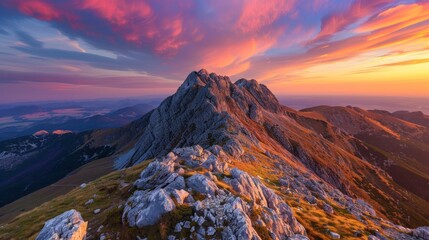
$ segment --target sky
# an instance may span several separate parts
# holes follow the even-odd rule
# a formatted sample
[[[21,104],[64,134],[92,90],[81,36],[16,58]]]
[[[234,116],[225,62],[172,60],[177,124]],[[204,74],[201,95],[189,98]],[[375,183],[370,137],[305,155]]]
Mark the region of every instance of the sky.
[[[1,0],[0,5],[0,103],[30,101],[154,96],[172,94],[190,72],[203,68],[221,75],[229,75],[233,81],[242,78],[255,79],[266,85],[277,95],[319,95],[392,96],[429,97],[429,0],[186,0],[14,0]]]

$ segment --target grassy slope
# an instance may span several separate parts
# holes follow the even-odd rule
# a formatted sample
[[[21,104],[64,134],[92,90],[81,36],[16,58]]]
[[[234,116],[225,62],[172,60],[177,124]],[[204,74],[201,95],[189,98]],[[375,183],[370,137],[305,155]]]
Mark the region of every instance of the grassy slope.
[[[64,178],[51,185],[36,191],[0,208],[0,224],[6,223],[22,213],[30,210],[50,200],[67,193],[82,183],[94,180],[108,173],[112,172],[113,158],[109,157],[93,161],[75,170]]]
[[[113,222],[120,222],[120,218],[118,206],[130,195],[129,190],[132,184],[127,187],[119,188],[121,181],[131,182],[138,178],[139,173],[147,166],[148,162],[127,169],[113,172],[90,183],[84,188],[77,187],[69,192],[39,206],[34,209],[19,216],[7,224],[3,225],[0,229],[0,239],[34,239],[37,235],[39,231],[43,228],[44,222],[70,209],[75,209],[80,212],[85,220],[89,222],[88,228],[90,228],[94,231],[102,224],[106,221]],[[91,198],[94,198],[94,203],[86,206],[83,204]],[[93,211],[98,208],[102,210],[98,215],[94,214]]]

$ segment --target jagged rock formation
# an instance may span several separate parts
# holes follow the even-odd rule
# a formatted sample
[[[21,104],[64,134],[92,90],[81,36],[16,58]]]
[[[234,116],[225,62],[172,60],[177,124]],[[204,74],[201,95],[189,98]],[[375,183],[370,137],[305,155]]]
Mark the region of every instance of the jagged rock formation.
[[[79,212],[73,209],[72,209],[54,218],[47,221],[39,234],[36,238],[36,240],[45,240],[49,239],[62,240],[81,240],[85,239],[86,234],[87,230],[87,225],[88,223],[83,220]]]
[[[192,147],[175,149],[164,157],[156,160],[149,165],[141,174],[135,185],[138,189],[127,201],[123,214],[123,222],[132,227],[142,227],[155,224],[164,214],[185,203],[193,205],[193,216],[189,219],[184,219],[176,224],[175,232],[180,233],[181,229],[194,227],[195,231],[193,236],[202,239],[208,236],[216,236],[223,239],[261,239],[254,226],[267,229],[272,237],[276,239],[285,239],[296,234],[305,235],[305,229],[295,218],[289,206],[273,191],[265,186],[262,182],[246,173],[235,168],[231,170],[227,167],[217,168],[212,166],[225,166],[224,161],[226,157],[221,158],[197,145]],[[191,172],[202,167],[206,169],[204,174],[193,174],[184,181],[183,175],[187,172]],[[226,183],[234,190],[234,195],[230,190],[217,186],[219,181]],[[232,178],[225,177],[220,179],[213,174],[230,173]],[[192,197],[195,193],[202,194],[204,199],[196,201]],[[216,153],[221,156],[227,155],[221,150]],[[250,202],[245,201],[239,196],[245,196]]]

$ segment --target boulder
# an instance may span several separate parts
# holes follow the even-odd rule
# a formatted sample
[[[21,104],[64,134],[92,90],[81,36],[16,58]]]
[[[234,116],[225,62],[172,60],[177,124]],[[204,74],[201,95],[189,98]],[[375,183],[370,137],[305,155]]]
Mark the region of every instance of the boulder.
[[[340,239],[341,237],[338,233],[330,231],[329,230],[329,234],[332,240],[333,239]]]
[[[139,228],[155,224],[161,217],[164,214],[174,209],[175,205],[173,201],[165,190],[161,189],[156,189],[150,192],[142,191],[135,191],[133,195],[129,198],[124,209],[122,218],[123,222],[127,222],[131,227],[139,227]]]
[[[71,240],[80,240],[85,239],[87,231],[87,227],[88,223],[83,220],[80,213],[73,209],[61,214],[47,221],[39,234],[36,238],[36,240],[56,239]]]
[[[179,176],[177,173],[174,173],[174,161],[155,161],[151,163],[141,172],[140,177],[134,184],[138,189],[146,190],[148,189],[159,188],[163,187],[172,182]]]
[[[202,163],[202,167],[203,167],[210,171],[215,172],[220,172],[224,173],[228,168],[228,164],[226,162],[222,162],[214,155],[210,155],[207,159],[207,160]]]
[[[179,205],[183,204],[185,199],[189,196],[189,193],[186,191],[182,189],[180,190],[174,189],[176,190],[173,190],[171,194]]]
[[[207,231],[207,235],[210,236],[214,235],[216,231],[213,227],[209,226],[211,227],[208,227]]]
[[[196,174],[187,179],[187,186],[200,193],[214,195],[218,189],[216,185],[212,180],[205,176],[200,174]]]

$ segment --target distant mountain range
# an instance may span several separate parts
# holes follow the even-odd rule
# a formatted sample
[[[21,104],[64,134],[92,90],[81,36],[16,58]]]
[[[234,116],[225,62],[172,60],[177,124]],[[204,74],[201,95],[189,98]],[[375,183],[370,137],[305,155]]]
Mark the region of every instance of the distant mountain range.
[[[53,131],[57,129],[66,129],[75,132],[80,132],[93,129],[97,129],[118,127],[135,120],[155,107],[151,105],[143,103],[111,111],[105,108],[99,109],[85,109],[79,106],[68,106],[64,108],[57,108],[51,109],[40,106],[20,106],[8,109],[0,110],[0,120],[3,119],[4,123],[0,125],[0,140],[4,140],[8,139],[32,134],[40,130]]]
[[[354,107],[317,106],[299,111],[282,105],[266,86],[254,80],[240,79],[234,83],[226,76],[222,76],[202,70],[189,75],[174,95],[167,98],[156,108],[148,112],[137,120],[120,128],[57,135],[41,132],[36,135],[2,142],[0,147],[1,165],[6,176],[1,181],[1,192],[27,188],[20,176],[32,176],[27,183],[37,182],[39,187],[48,184],[90,161],[114,160],[111,167],[122,168],[101,178],[85,184],[16,218],[0,230],[0,238],[10,238],[18,231],[20,236],[35,237],[41,229],[43,234],[49,234],[42,222],[51,218],[61,226],[67,213],[82,214],[83,221],[88,221],[88,229],[79,227],[79,234],[83,233],[90,239],[104,237],[124,239],[147,238],[152,239],[206,239],[336,239],[340,238],[397,239],[424,239],[429,228],[415,228],[429,223],[429,140],[428,117],[422,113],[406,112],[369,111]],[[38,180],[38,176],[56,176],[48,181]],[[12,196],[9,200],[15,199],[23,194]],[[24,222],[32,228],[21,226]],[[12,185],[16,181],[22,185]]]

